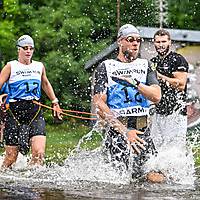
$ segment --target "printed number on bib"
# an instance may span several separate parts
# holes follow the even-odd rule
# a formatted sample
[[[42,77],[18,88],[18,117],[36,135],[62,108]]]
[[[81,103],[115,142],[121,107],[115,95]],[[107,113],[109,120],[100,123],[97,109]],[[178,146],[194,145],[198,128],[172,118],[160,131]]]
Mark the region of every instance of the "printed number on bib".
[[[140,93],[138,92],[135,93],[134,99],[132,99],[129,97],[128,90],[126,87],[124,87],[120,90],[123,90],[125,94],[125,98],[126,98],[124,102],[125,103],[133,102],[135,99],[135,102],[142,103],[142,98],[140,97]]]
[[[23,83],[26,85],[26,89],[25,93],[32,93],[36,95],[37,94],[38,86],[39,88],[39,83],[35,82],[34,82],[31,84],[27,82]],[[32,85],[31,89],[30,90],[30,85]]]

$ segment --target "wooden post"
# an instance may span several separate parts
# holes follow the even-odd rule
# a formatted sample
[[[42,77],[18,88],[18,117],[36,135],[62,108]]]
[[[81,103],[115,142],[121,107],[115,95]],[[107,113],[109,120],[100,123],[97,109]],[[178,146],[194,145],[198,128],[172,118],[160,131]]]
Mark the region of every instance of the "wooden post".
[[[117,33],[120,27],[120,0],[117,0]]]

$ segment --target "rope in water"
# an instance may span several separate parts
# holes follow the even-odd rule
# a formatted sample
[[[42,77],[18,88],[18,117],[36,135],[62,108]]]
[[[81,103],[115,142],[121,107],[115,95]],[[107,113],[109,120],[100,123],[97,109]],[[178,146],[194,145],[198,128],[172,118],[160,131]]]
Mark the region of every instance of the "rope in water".
[[[97,116],[97,115],[92,113],[79,111],[71,110],[60,109],[61,111],[60,113],[63,115],[75,118],[86,120],[97,120],[96,118],[88,117],[79,116],[65,113],[67,112],[70,113],[85,114],[93,116]],[[49,106],[48,106],[36,101],[34,101],[32,102],[38,105],[46,108],[52,110],[56,111],[58,110],[53,108]]]

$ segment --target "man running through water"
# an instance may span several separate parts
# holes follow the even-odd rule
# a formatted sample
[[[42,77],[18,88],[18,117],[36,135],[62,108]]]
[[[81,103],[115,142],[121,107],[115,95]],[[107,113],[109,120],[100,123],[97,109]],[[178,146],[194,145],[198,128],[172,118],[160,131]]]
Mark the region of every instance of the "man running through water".
[[[114,161],[116,160],[125,164],[128,169],[131,169],[133,178],[144,176],[142,167],[150,155],[155,154],[154,146],[147,127],[147,119],[149,108],[149,100],[155,103],[159,103],[161,96],[161,91],[156,77],[156,73],[152,71],[147,60],[138,58],[138,55],[141,39],[139,32],[132,24],[126,24],[119,29],[117,41],[119,48],[119,52],[117,58],[103,61],[97,68],[95,75],[94,95],[93,100],[100,118],[106,121],[110,128],[106,136],[106,147],[109,151],[111,155],[111,159]],[[164,175],[154,172],[147,174],[148,180],[155,182],[162,182],[164,179]],[[129,166],[132,159],[133,161],[132,166]],[[145,134],[140,134],[140,130]]]
[[[188,63],[185,58],[181,55],[175,52],[171,51],[171,47],[172,43],[170,33],[164,29],[160,29],[154,33],[154,45],[158,55],[152,58],[153,65],[156,70],[160,87],[161,87],[162,95],[161,101],[155,105],[155,112],[152,118],[152,134],[151,134],[154,139],[154,143],[158,152],[157,159],[156,157],[158,163],[154,162],[158,169],[164,172],[166,176],[171,179],[178,180],[185,178],[183,176],[182,169],[186,175],[192,174],[194,164],[192,157],[192,151],[188,149],[188,146],[186,141],[187,125],[187,112],[186,105],[187,87]],[[165,165],[161,162],[164,157]],[[170,156],[163,156],[163,154],[169,155]],[[176,168],[179,164],[180,169]]]
[[[177,53],[170,50],[171,44],[171,38],[169,32],[163,29],[159,29],[154,35],[154,45],[158,55],[151,59],[157,72],[160,88],[161,86],[162,96],[161,101],[155,106],[156,110],[153,119],[153,125],[152,134],[156,134],[155,137],[155,142],[158,147],[167,141],[171,141],[173,143],[185,146],[186,142],[187,122],[186,98],[187,84],[187,76],[189,67],[187,62],[185,58],[181,55]],[[177,137],[178,141],[175,140]]]

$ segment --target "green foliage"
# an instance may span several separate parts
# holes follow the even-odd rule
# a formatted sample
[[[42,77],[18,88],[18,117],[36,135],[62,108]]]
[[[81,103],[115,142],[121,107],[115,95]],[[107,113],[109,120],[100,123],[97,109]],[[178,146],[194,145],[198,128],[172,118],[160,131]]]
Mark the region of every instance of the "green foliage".
[[[19,15],[19,8],[18,4],[19,4],[18,0],[5,0],[3,1],[4,13],[6,16],[3,17],[6,17],[8,21],[8,19],[13,20],[15,19],[16,21],[16,17],[18,13]]]
[[[169,26],[172,28],[188,29],[199,30],[200,28],[200,21],[199,23],[200,15],[200,11],[199,13],[200,7],[200,2],[199,2],[195,0],[188,0],[182,1],[180,0],[176,1],[170,0],[169,3]]]
[[[37,0],[33,1],[29,0],[4,0],[4,5],[0,12],[2,17],[0,19],[0,52],[3,56],[3,63],[9,60],[16,58],[15,42],[20,35],[25,34],[29,34],[34,38],[36,48],[33,59],[40,60],[45,64],[48,77],[64,107],[68,107],[72,109],[81,109],[90,111],[90,83],[89,79],[90,75],[84,69],[85,62],[100,51],[116,40],[117,24],[117,4],[116,0],[102,0],[98,1],[86,0],[62,0],[58,1],[48,0]],[[149,0],[123,0],[120,5],[120,19],[121,25],[125,23],[132,23],[138,26],[157,26],[158,22],[155,11],[155,1]],[[169,6],[168,20],[170,27],[177,28],[183,28],[200,29],[199,19],[199,15],[200,4],[194,0],[190,1],[186,0],[180,1],[176,1],[168,0]],[[48,99],[44,98],[45,102]]]
[[[16,0],[4,0],[3,3],[3,9],[0,9],[0,17],[1,15],[0,22],[0,55],[2,56],[3,60],[3,64],[4,64],[11,59],[15,58],[14,57],[14,55],[11,49],[16,49],[15,46],[15,42],[16,38],[15,35],[18,30],[18,27],[15,26],[15,21],[17,20],[17,16],[19,13],[20,12],[19,9],[18,1]],[[1,59],[0,61],[1,63]]]
[[[155,26],[156,21],[155,12],[155,7],[152,1],[148,0],[144,1],[138,0],[135,0],[131,1],[122,1],[121,5],[121,9],[122,19],[121,18],[122,24],[124,24],[128,22],[134,24],[138,25],[137,26],[141,25],[148,26]]]
[[[10,22],[6,20],[0,23],[0,40],[1,42],[0,55],[1,53],[4,59],[4,62],[6,62],[10,60],[12,58],[14,58],[12,51],[9,50],[14,49],[16,49],[15,42],[15,27],[13,21]],[[14,31],[9,31],[12,30]]]

